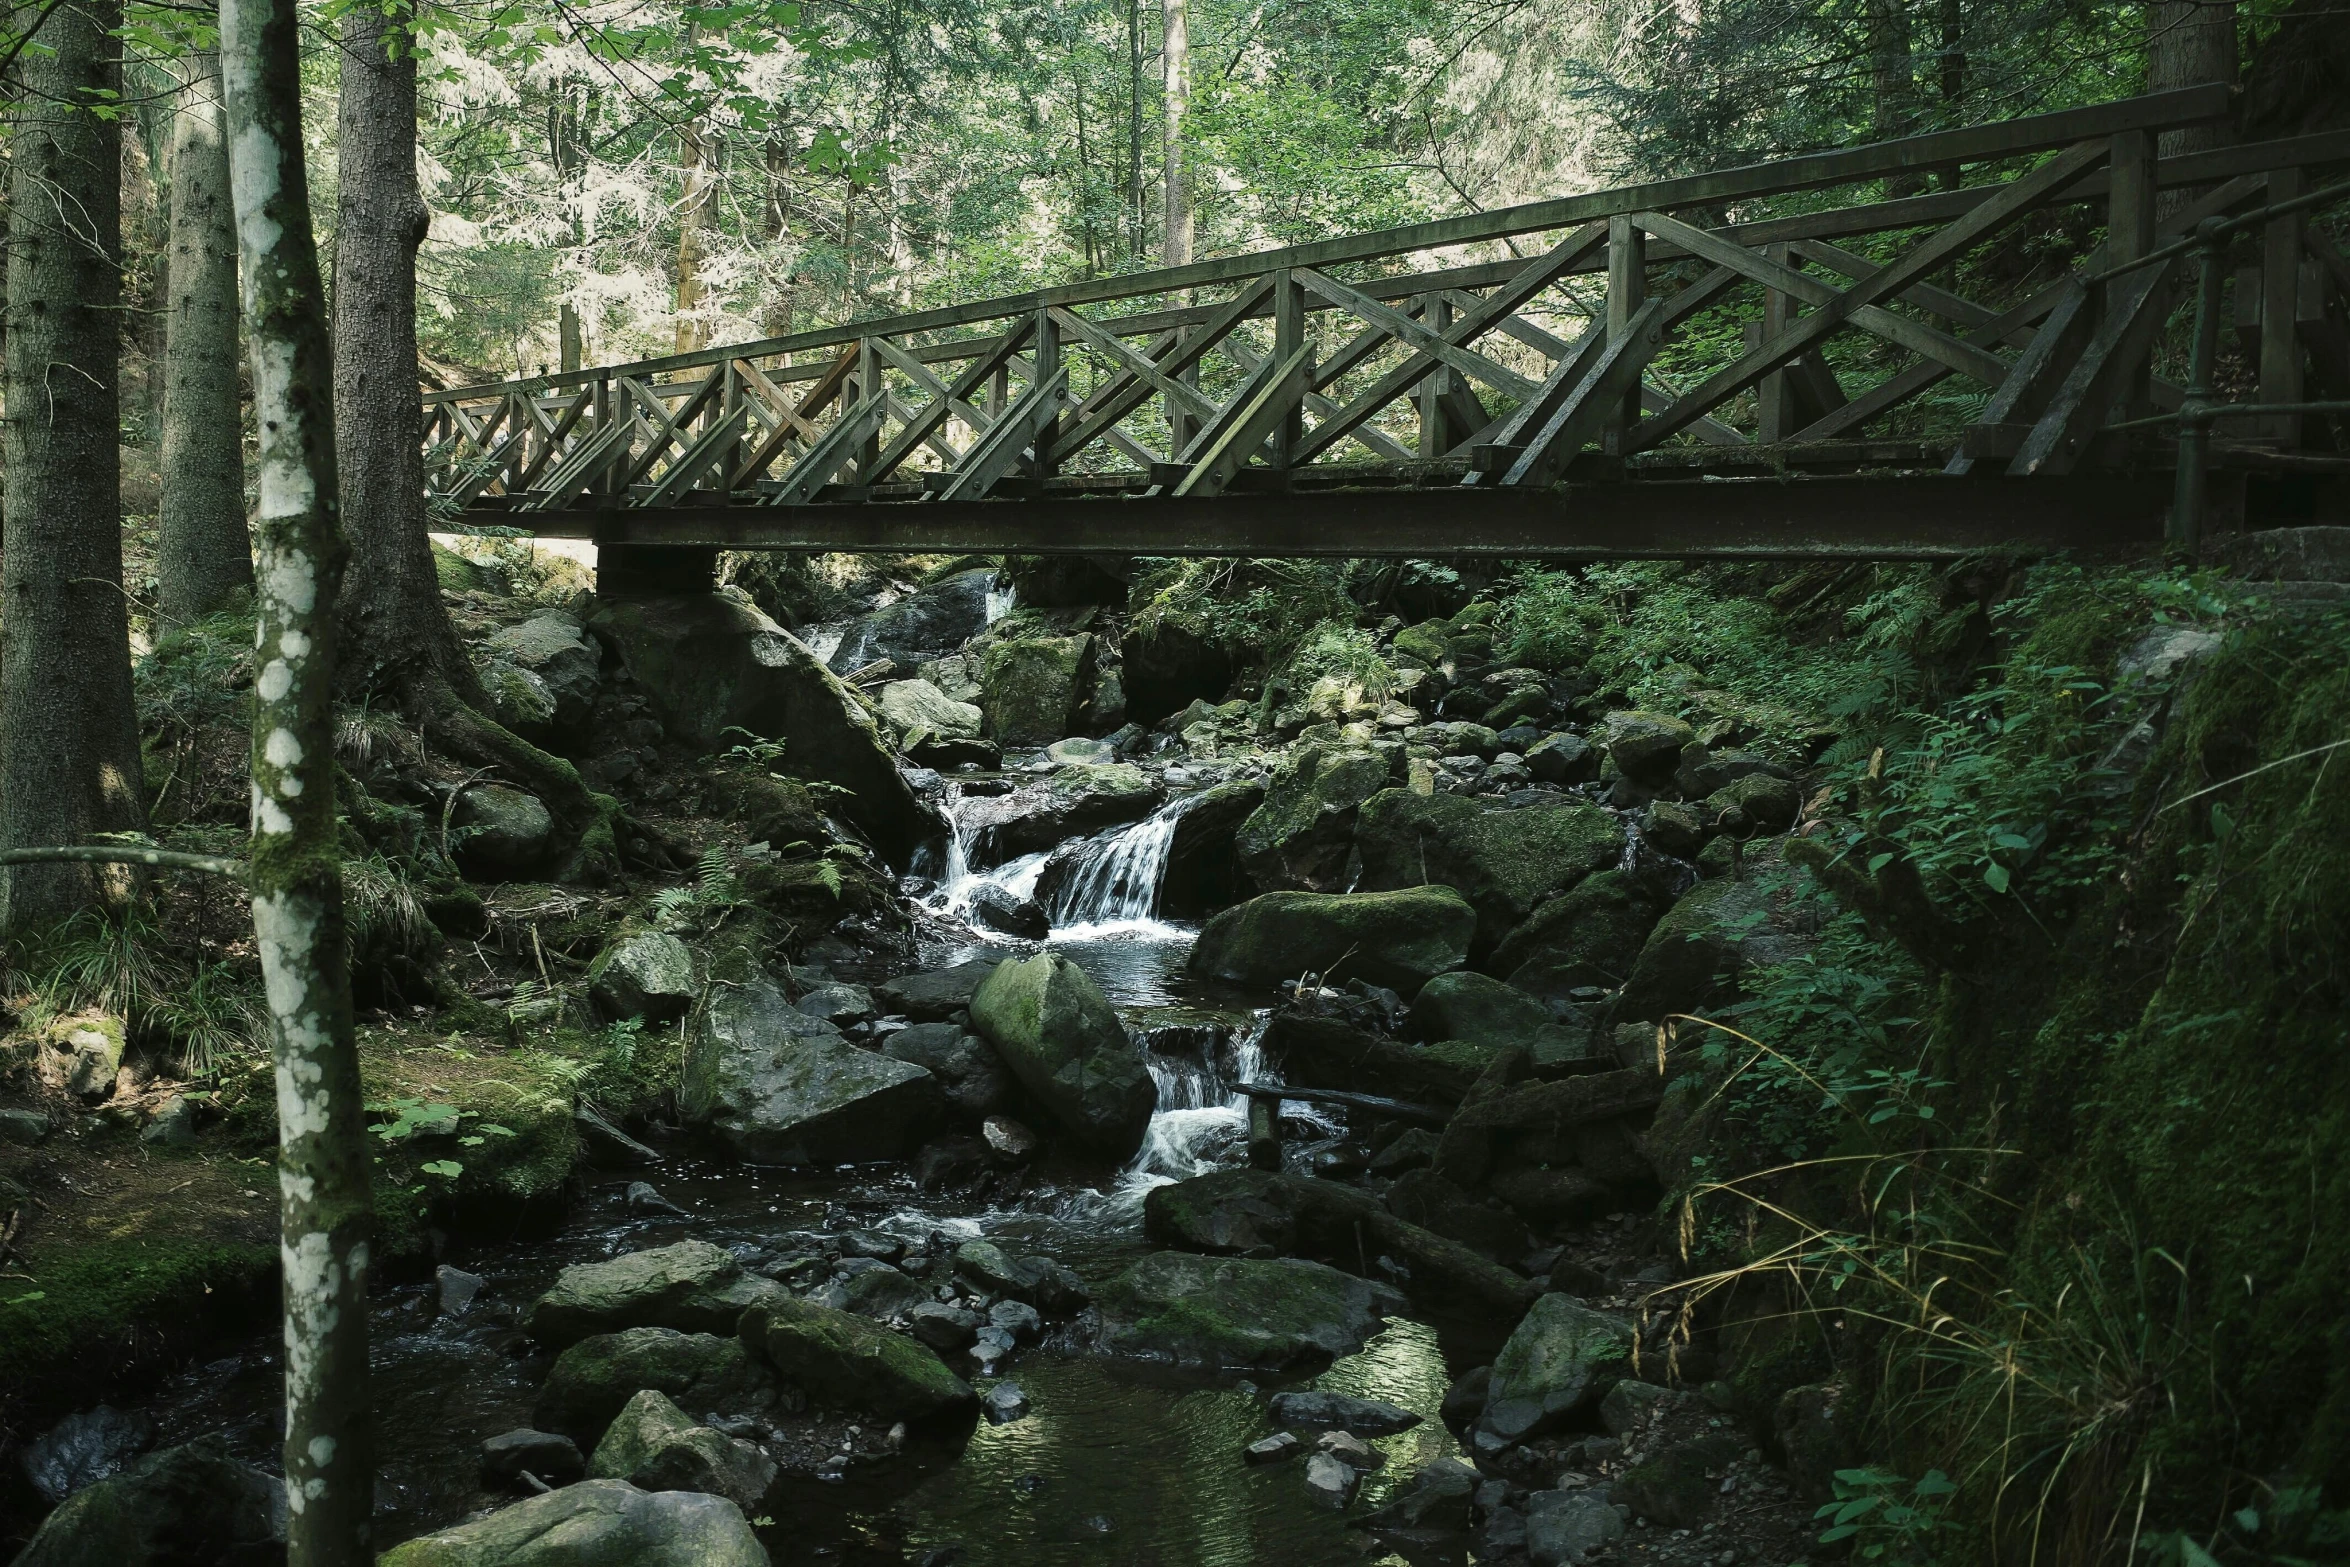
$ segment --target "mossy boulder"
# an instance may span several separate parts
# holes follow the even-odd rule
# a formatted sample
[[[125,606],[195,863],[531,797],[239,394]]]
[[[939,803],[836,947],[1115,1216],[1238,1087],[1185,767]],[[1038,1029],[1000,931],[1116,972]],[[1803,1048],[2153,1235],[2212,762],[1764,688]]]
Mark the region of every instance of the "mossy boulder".
[[[704,1241],[689,1240],[597,1262],[567,1266],[531,1309],[524,1324],[534,1337],[553,1346],[568,1346],[588,1337],[639,1327],[669,1327],[684,1333],[723,1333],[732,1329],[745,1310],[787,1294],[780,1284],[745,1272],[734,1255]]]
[[[555,822],[546,805],[530,793],[496,784],[477,784],[461,791],[451,814],[456,860],[468,876],[486,880],[527,879],[546,870],[559,845]]]
[[[1460,970],[1434,977],[1411,1000],[1408,1022],[1412,1035],[1421,1041],[1464,1040],[1492,1048],[1529,1042],[1557,1026],[1547,1006],[1528,993],[1484,974]]]
[[[1553,1430],[1587,1407],[1596,1406],[1617,1380],[1631,1374],[1636,1335],[1630,1320],[1589,1308],[1571,1295],[1549,1292],[1536,1301],[1496,1357],[1477,1430],[1514,1443]]]
[[[750,1358],[742,1342],[731,1333],[683,1332],[665,1327],[642,1327],[584,1337],[563,1350],[550,1370],[532,1409],[536,1427],[565,1435],[589,1449],[629,1399],[642,1390],[655,1389],[692,1414],[743,1414],[772,1402],[775,1381],[764,1366]]]
[[[1564,999],[1577,988],[1620,986],[1631,975],[1651,931],[1674,900],[1656,880],[1611,867],[1594,872],[1564,893],[1541,904],[1496,946],[1486,965],[1521,990],[1546,999]]]
[[[904,781],[870,711],[797,639],[738,594],[720,592],[604,602],[590,627],[617,651],[628,672],[646,689],[671,735],[713,751],[729,744],[730,728],[784,742],[781,771],[840,786],[839,809],[860,826],[893,865],[908,865],[917,849],[941,836],[944,826]]]
[[[592,962],[587,973],[592,1001],[606,1019],[638,1018],[650,1022],[666,1022],[685,1015],[699,991],[696,964],[691,949],[675,935],[638,925],[626,926]]]
[[[1681,762],[1683,750],[1698,739],[1689,723],[1670,715],[1639,710],[1609,712],[1603,730],[1605,750],[1623,775],[1646,787],[1661,789],[1670,785]]]
[[[1743,830],[1749,834],[1782,832],[1793,824],[1802,807],[1802,792],[1794,782],[1757,770],[1737,779],[1706,797],[1705,807],[1709,821],[1720,822],[1732,812],[1738,813],[1727,825],[1745,824]]]
[[[977,706],[952,700],[936,686],[925,680],[912,679],[890,682],[883,686],[876,702],[883,716],[892,725],[902,745],[914,745],[923,737],[935,739],[977,739],[982,727],[982,711]]]
[[[1343,1019],[1284,1008],[1274,1014],[1260,1042],[1267,1058],[1280,1064],[1286,1082],[1298,1085],[1365,1091],[1418,1103],[1449,1105],[1459,1104],[1496,1054],[1495,1048],[1457,1039],[1416,1046],[1356,1027]]]
[[[495,662],[527,674],[548,699],[550,724],[556,730],[576,730],[588,721],[601,683],[601,652],[576,618],[550,609],[492,634],[484,644]]]
[[[1132,1043],[1117,1013],[1085,970],[1060,954],[1049,952],[1000,964],[979,987],[971,1003],[972,1027],[995,1048],[1016,1079],[1066,1128],[1103,1156],[1124,1161],[1138,1149],[1156,1103],[1156,1088],[1140,1050]]]
[[[559,1488],[464,1523],[410,1540],[380,1557],[376,1567],[768,1567],[770,1558],[739,1507],[723,1497],[686,1491],[644,1491],[621,1480],[597,1479]]]
[[[1359,978],[1413,994],[1435,975],[1464,966],[1477,925],[1477,911],[1452,887],[1440,885],[1415,885],[1394,890],[1335,894],[1271,892],[1219,913],[1206,924],[1188,956],[1189,969],[1198,976],[1265,988],[1310,972],[1334,978]]]
[[[216,1441],[204,1440],[158,1451],[70,1496],[46,1518],[14,1562],[15,1567],[171,1567],[184,1562],[211,1567],[260,1567],[285,1561],[285,1507],[284,1482],[230,1456]]]
[[[831,1023],[793,1008],[773,980],[743,958],[722,961],[710,1002],[696,1016],[685,1047],[677,1099],[680,1116],[690,1125],[707,1127],[740,1157],[756,1163],[803,1165],[894,1158],[912,1152],[944,1114],[938,1083],[921,1067],[852,1046]]]
[[[1337,1357],[1358,1352],[1386,1318],[1406,1309],[1402,1297],[1390,1288],[1314,1262],[1297,1259],[1248,1260],[1167,1251],[1139,1260],[1097,1292],[1100,1345],[1109,1352],[1201,1370],[1276,1373],[1319,1369]]]
[[[1259,889],[1333,893],[1349,886],[1357,811],[1364,801],[1389,784],[1389,759],[1370,749],[1308,745],[1300,748],[1277,770],[1258,808],[1239,826],[1234,842],[1244,867]]]
[[[1658,1021],[1672,1014],[1701,1012],[1735,998],[1744,973],[1755,967],[1791,961],[1809,948],[1810,940],[1783,882],[1758,875],[1703,881],[1673,904],[1649,934],[1620,996],[1616,1016],[1623,1021]]]
[[[122,1017],[93,1009],[54,1019],[42,1033],[37,1072],[46,1082],[88,1105],[112,1098],[126,1051],[127,1031]]]
[[[659,1391],[648,1389],[635,1393],[611,1423],[588,1462],[589,1478],[624,1480],[642,1490],[700,1492],[724,1497],[748,1511],[757,1507],[776,1477],[777,1463],[757,1446],[699,1423]]]
[[[974,865],[991,865],[1027,854],[1049,851],[1070,837],[1088,834],[1145,817],[1165,798],[1159,782],[1130,763],[1092,762],[1063,765],[1045,780],[997,797],[966,801],[961,813]]]
[[[1455,888],[1476,910],[1475,950],[1481,954],[1490,950],[1538,905],[1621,858],[1625,840],[1622,828],[1605,808],[1563,796],[1521,808],[1497,808],[1477,798],[1446,794],[1418,795],[1404,788],[1375,793],[1361,808],[1356,835],[1362,862],[1361,891],[1374,892],[1433,884]]]
[[[819,1408],[872,1414],[884,1420],[939,1421],[975,1412],[977,1397],[930,1349],[860,1316],[807,1301],[785,1298],[745,1314],[739,1333],[753,1354],[788,1384],[801,1388]]]
[[[1067,636],[1013,636],[987,646],[980,665],[981,706],[988,736],[1007,746],[1041,746],[1074,732],[1090,690],[1094,639],[1088,632]]]

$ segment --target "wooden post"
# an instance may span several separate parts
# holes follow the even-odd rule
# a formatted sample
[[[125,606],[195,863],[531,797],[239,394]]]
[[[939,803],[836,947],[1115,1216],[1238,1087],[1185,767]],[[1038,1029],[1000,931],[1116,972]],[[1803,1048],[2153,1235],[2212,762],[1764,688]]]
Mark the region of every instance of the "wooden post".
[[[1278,1171],[1282,1166],[1279,1100],[1273,1098],[1251,1096],[1248,1106],[1248,1162],[1253,1169]]]
[[[1634,225],[1628,215],[1620,214],[1609,217],[1607,323],[1610,343],[1620,340],[1645,299],[1645,232]],[[1603,448],[1609,456],[1626,456],[1629,436],[1641,415],[1641,390],[1637,383],[1627,390],[1622,409],[1611,418],[1603,432]]]
[[[1285,268],[1276,274],[1273,298],[1274,330],[1273,363],[1280,365],[1305,346],[1305,290]],[[1295,450],[1303,437],[1302,395],[1284,414],[1273,435],[1273,463],[1282,484],[1286,485]]]
[[[2294,212],[2271,219],[2264,230],[2261,275],[2261,328],[2259,354],[2259,400],[2264,403],[2289,403],[2304,400],[2301,337],[2296,329],[2306,212]],[[2289,450],[2300,445],[2301,416],[2280,414],[2261,417],[2257,426],[2263,439]],[[2301,169],[2278,169],[2269,175],[2268,196],[2271,204],[2293,200],[2304,193],[2304,177]]]
[[[2145,131],[2124,131],[2111,139],[2107,242],[2102,261],[2108,267],[2136,259],[2154,248],[2157,199],[2157,170],[2153,137]],[[2117,419],[2126,420],[2151,412],[2151,367],[2143,364],[2135,371],[2117,399]]]
[[[1035,372],[1031,389],[1047,385],[1060,370],[1062,361],[1061,332],[1049,309],[1039,309],[1034,337]],[[1060,422],[1057,418],[1036,437],[1032,470],[1037,478],[1051,477],[1058,465],[1048,455],[1058,435]]]
[[[872,337],[866,336],[859,339],[859,355],[854,396],[843,399],[843,412],[876,393],[882,386],[881,360]],[[882,450],[879,422],[860,447],[855,462],[855,475],[858,484],[870,484]]]
[[[1419,419],[1419,455],[1425,459],[1440,458],[1456,443],[1446,417],[1444,397],[1450,386],[1450,370],[1440,365],[1420,382],[1417,395]],[[1452,325],[1453,313],[1450,301],[1439,295],[1423,296],[1420,320],[1432,330],[1442,332]]]
[[[1793,388],[1784,369],[1766,375],[1757,385],[1758,423],[1757,441],[1764,444],[1783,442],[1803,424],[1794,405]],[[1786,329],[1791,313],[1790,297],[1782,290],[1769,289],[1765,291],[1763,320],[1748,327],[1749,347],[1755,347]],[[1766,248],[1768,258],[1783,265],[1796,266],[1789,245],[1775,244]]]
[[[594,430],[582,433],[576,438],[583,442],[609,428],[616,415],[611,377],[607,374],[598,377],[594,383],[593,400]],[[617,468],[615,464],[594,480],[594,489],[610,494],[616,482]]]

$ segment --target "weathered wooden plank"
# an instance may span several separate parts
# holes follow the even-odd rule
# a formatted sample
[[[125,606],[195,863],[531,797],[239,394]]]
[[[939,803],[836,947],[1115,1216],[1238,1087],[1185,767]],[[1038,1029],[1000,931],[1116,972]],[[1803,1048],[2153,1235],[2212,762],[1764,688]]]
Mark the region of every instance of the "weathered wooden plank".
[[[1366,424],[1348,430],[1347,436],[1379,457],[1390,461],[1407,462],[1415,460],[1415,454],[1383,431]],[[1302,401],[1302,406],[1320,422],[1308,434],[1309,441],[1321,433],[1322,424],[1341,412],[1334,402],[1309,390]],[[1222,350],[1246,374],[1254,374],[1264,363],[1263,359],[1236,338],[1227,338]]]
[[[1092,323],[1065,310],[1056,308],[1048,312],[1064,331],[1102,354],[1121,370],[1145,381],[1162,395],[1191,412],[1203,416],[1212,415],[1216,406],[1214,400],[1197,389],[1167,375],[1155,363],[1129,348],[1117,337],[1097,327]]]
[[[828,431],[787,472],[767,504],[786,505],[807,502],[857,456],[859,448],[880,423],[886,411],[888,393],[877,388],[863,395],[855,405],[844,411]]]
[[[1312,359],[1311,346],[1301,346],[1278,364],[1272,362],[1252,380],[1253,391],[1235,398],[1202,433],[1197,459],[1186,453],[1190,471],[1171,493],[1177,498],[1202,498],[1217,494],[1302,398]]]
[[[1995,232],[2045,195],[2078,179],[2105,155],[2104,143],[2097,142],[2064,151],[1878,270],[1735,363],[1710,376],[1663,413],[1644,420],[1630,436],[1634,451],[1659,443],[1772,370],[1792,360],[1848,324],[1851,312],[1896,294]]]
[[[1193,333],[1157,361],[1164,373],[1175,377],[1196,364],[1258,306],[1269,306],[1273,281],[1268,277],[1255,280],[1217,311]],[[1147,401],[1154,388],[1138,379],[1124,392],[1059,434],[1053,443],[1052,456],[1058,461],[1078,450]]]
[[[1609,331],[1603,348],[1576,386],[1526,439],[1525,448],[1499,480],[1506,486],[1548,486],[1562,474],[1568,460],[1599,433],[1629,395],[1637,396],[1641,371],[1663,343],[1663,303],[1653,298],[1644,303],[1620,332]]]
[[[979,356],[948,386],[908,353],[881,339],[878,351],[927,391],[933,401],[904,420],[904,427],[877,459],[870,482],[883,482],[918,445],[931,440],[950,417],[962,417],[978,437],[993,423],[989,415],[967,400],[1027,342],[1034,330],[1034,317],[1014,324],[989,353]],[[961,460],[959,455],[948,454],[950,467]]]
[[[2007,469],[2010,478],[2068,474],[2080,458],[2090,437],[2105,424],[2110,405],[2125,380],[2142,364],[2168,311],[2176,259],[2122,275],[2104,284],[2104,313],[2077,358],[2073,359]]]
[[[1953,373],[1947,365],[1927,360],[1907,368],[1807,425],[1790,432],[1786,438],[1793,442],[1815,442],[1833,439],[1863,427],[1869,420],[1946,379]],[[2066,294],[2068,282],[2077,291],[2078,283],[2068,279],[2044,288],[2026,301],[1974,328],[1969,337],[1978,344],[2004,343],[2051,312]],[[2026,337],[2025,346],[2028,352],[2033,340]]]
[[[1054,369],[1045,381],[1031,384],[982,435],[937,496],[938,501],[978,500],[1017,466],[1024,452],[1043,441],[1065,398],[1069,370],[1065,365]]]
[[[1532,394],[1536,384],[1488,358],[1450,342],[1442,334],[1364,294],[1308,268],[1293,269],[1295,278],[1307,289],[1448,366],[1518,399]]]
[[[576,448],[550,476],[543,492],[519,498],[518,505],[534,510],[563,506],[595,484],[626,451],[629,429],[621,420],[606,420],[588,440]]]
[[[728,445],[738,437],[749,414],[748,404],[738,403],[733,409],[711,425],[685,449],[654,483],[641,504],[656,506],[676,504],[680,498],[714,470],[723,469]]]
[[[802,432],[814,432],[811,416],[842,391],[858,363],[858,355],[854,349],[835,357],[793,408],[791,418],[775,426],[765,441],[730,474],[728,488],[737,490],[755,483],[795,439],[804,439],[809,448],[822,439],[820,432],[803,436]]]

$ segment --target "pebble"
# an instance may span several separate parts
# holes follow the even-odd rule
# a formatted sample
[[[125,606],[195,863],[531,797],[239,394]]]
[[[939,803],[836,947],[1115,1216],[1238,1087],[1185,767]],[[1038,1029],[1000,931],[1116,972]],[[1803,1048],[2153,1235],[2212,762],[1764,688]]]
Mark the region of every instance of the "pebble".
[[[1318,1452],[1308,1459],[1305,1475],[1305,1482],[1309,1491],[1316,1499],[1334,1507],[1342,1507],[1352,1499],[1359,1480],[1356,1470],[1332,1455]]]
[[[996,1425],[1008,1424],[1030,1413],[1031,1404],[1024,1392],[1016,1383],[1007,1381],[998,1384],[986,1395],[983,1407],[989,1422]]]
[[[1305,1445],[1294,1433],[1283,1431],[1263,1438],[1248,1445],[1244,1450],[1244,1459],[1251,1465],[1266,1464],[1285,1461],[1303,1454]]]

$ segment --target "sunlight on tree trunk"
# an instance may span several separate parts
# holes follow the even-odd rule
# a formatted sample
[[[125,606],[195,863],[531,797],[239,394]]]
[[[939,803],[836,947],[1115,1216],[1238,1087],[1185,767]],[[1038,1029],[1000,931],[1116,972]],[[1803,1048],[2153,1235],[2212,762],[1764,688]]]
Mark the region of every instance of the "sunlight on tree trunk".
[[[84,843],[105,832],[143,830],[146,820],[141,752],[132,695],[119,502],[120,123],[86,107],[111,100],[120,85],[119,0],[66,0],[42,20],[38,47],[24,50],[15,61],[7,281],[4,563],[0,576],[0,848]],[[134,884],[128,870],[83,862],[13,867],[0,876],[0,926],[20,927],[124,896]]]
[[[224,0],[223,63],[232,150],[231,166],[259,443],[258,576],[249,888],[272,1033],[279,1131],[289,1567],[363,1567],[372,1560],[373,1452],[368,1373],[367,1277],[372,1208],[346,954],[332,736],[337,587],[343,570],[327,324],[311,228],[300,121],[299,20],[295,0]]]
[[[157,552],[160,606],[166,619],[176,626],[220,609],[254,582],[245,508],[239,384],[236,243],[217,54],[200,51],[180,62],[182,80],[172,119],[169,284],[161,439],[161,490]]]
[[[1161,260],[1165,266],[1185,265],[1192,259],[1193,223],[1188,165],[1184,145],[1184,122],[1189,106],[1190,76],[1187,0],[1162,0],[1164,78],[1163,141],[1163,171],[1165,210]]]

